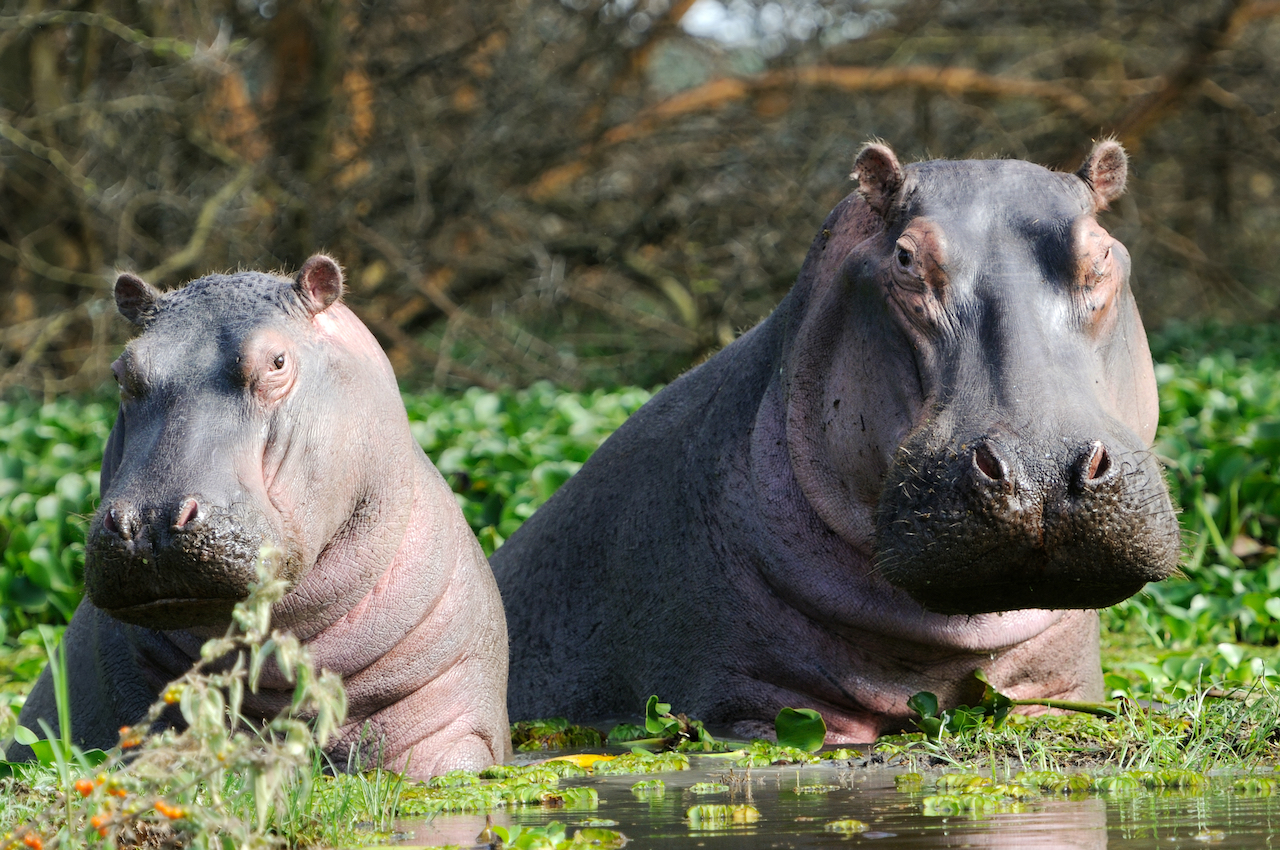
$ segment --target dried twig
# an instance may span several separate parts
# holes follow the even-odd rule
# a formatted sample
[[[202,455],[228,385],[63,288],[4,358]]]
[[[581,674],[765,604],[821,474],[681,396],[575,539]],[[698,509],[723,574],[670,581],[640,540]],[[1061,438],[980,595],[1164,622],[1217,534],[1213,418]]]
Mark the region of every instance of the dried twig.
[[[236,197],[249,183],[254,173],[252,168],[244,166],[235,177],[205,202],[197,218],[195,227],[190,238],[185,246],[156,266],[141,274],[143,278],[153,281],[161,280],[173,273],[187,268],[196,262],[200,257],[210,233],[222,209]]]
[[[100,28],[111,33],[121,39],[151,52],[163,58],[171,57],[183,60],[191,59],[196,50],[189,44],[176,38],[155,38],[128,26],[109,15],[99,13],[67,10],[51,10],[33,14],[0,18],[0,30],[30,30],[52,25],[75,24]]]

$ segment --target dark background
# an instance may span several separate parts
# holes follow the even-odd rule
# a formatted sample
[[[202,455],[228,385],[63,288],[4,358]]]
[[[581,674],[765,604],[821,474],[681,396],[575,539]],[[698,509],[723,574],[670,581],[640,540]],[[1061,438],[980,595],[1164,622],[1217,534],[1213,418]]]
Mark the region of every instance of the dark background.
[[[973,0],[730,2],[723,32],[737,31],[738,43],[696,38],[679,25],[692,0],[427,0],[202,2],[114,0],[0,2],[0,391],[22,385],[44,397],[99,388],[127,328],[109,299],[116,270],[128,269],[165,288],[210,271],[244,268],[294,270],[316,250],[329,250],[348,270],[348,301],[381,340],[407,388],[518,385],[545,378],[569,387],[665,382],[761,319],[787,290],[826,211],[848,191],[851,157],[868,138],[886,139],[902,158],[1012,156],[1074,171],[1096,138],[1114,134],[1131,151],[1130,191],[1103,220],[1133,254],[1135,289],[1149,327],[1175,318],[1280,321],[1278,162],[1280,158],[1280,3]]]

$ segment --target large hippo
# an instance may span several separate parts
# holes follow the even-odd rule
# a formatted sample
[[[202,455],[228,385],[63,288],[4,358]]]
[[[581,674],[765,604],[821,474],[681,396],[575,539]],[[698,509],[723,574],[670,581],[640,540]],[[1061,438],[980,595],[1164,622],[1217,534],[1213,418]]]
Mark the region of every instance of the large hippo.
[[[1149,451],[1158,415],[1152,361],[1129,284],[1129,254],[1095,219],[1124,189],[1128,160],[1119,144],[1100,142],[1076,174],[1058,173],[1024,161],[931,161],[902,166],[888,147],[869,144],[855,161],[856,190],[829,214],[789,295],[767,320],[660,392],[609,440],[492,558],[513,639],[509,708],[516,719],[557,714],[588,718],[636,712],[651,692],[692,715],[754,734],[768,728],[781,706],[816,708],[827,720],[829,742],[864,742],[909,721],[908,696],[929,689],[950,705],[973,698],[971,672],[982,667],[998,689],[1015,698],[1101,699],[1098,607],[1114,604],[1177,569],[1180,532],[1158,461]]]
[[[501,603],[489,566],[444,480],[413,439],[391,366],[373,336],[342,302],[342,272],[331,258],[317,254],[291,279],[253,272],[205,277],[165,294],[130,274],[118,277],[114,297],[122,314],[142,330],[112,367],[120,386],[120,410],[106,448],[101,478],[102,501],[87,534],[84,598],[65,635],[71,688],[73,738],[84,747],[114,746],[120,726],[140,721],[167,682],[190,669],[205,638],[225,631],[234,605],[245,597],[262,547],[282,551],[278,573],[290,589],[272,611],[272,626],[289,629],[308,646],[315,663],[343,675],[350,713],[330,754],[341,767],[356,742],[376,740],[385,763],[423,777],[456,767],[479,768],[504,759],[511,750],[506,708],[507,638]],[[20,714],[23,726],[58,725],[50,675],[44,671]],[[265,718],[287,703],[291,687],[277,672],[245,699],[246,714]]]

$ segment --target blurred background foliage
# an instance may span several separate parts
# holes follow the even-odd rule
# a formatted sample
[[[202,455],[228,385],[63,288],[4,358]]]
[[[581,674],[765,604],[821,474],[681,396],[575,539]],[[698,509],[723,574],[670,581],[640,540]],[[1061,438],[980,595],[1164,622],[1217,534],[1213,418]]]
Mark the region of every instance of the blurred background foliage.
[[[665,382],[761,319],[788,289],[824,213],[847,192],[851,158],[863,140],[882,137],[904,158],[1014,156],[1074,170],[1095,138],[1114,133],[1133,154],[1130,190],[1104,222],[1133,253],[1137,295],[1149,326],[1174,318],[1279,319],[1280,292],[1271,249],[1280,236],[1276,165],[1280,155],[1280,4],[1258,0],[1202,0],[1177,4],[1094,0],[1034,3],[1023,0],[328,0],[0,0],[0,391],[21,385],[46,398],[101,386],[114,350],[129,332],[108,301],[115,269],[129,269],[165,288],[212,270],[242,267],[296,269],[314,250],[330,250],[348,269],[349,303],[382,341],[407,388],[520,387],[542,379],[575,389]]]

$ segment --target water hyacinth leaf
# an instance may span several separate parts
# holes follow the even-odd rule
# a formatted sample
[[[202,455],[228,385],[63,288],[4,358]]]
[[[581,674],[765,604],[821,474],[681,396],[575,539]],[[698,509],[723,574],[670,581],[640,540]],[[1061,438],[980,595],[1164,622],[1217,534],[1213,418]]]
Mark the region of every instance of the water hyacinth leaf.
[[[935,717],[926,717],[928,718],[913,719],[914,725],[924,733],[931,740],[938,740],[944,730],[944,725],[942,719]]]
[[[636,749],[629,753],[620,756],[610,761],[598,763],[593,770],[600,775],[616,775],[656,773],[689,769],[689,758],[680,752],[667,752],[655,755],[640,749]]]
[[[907,706],[921,716],[917,719],[913,719],[913,724],[923,732],[931,740],[936,740],[940,737],[943,730],[943,721],[938,716],[938,699],[933,693],[921,691],[915,694],[907,700]]]
[[[793,747],[806,752],[815,752],[825,743],[826,725],[820,714],[812,709],[794,709],[784,706],[775,719],[775,729],[779,745]]]
[[[840,833],[847,835],[858,834],[869,830],[869,826],[865,822],[854,819],[845,819],[827,823],[824,827],[824,831]]]
[[[656,695],[651,695],[647,701],[645,715],[645,729],[651,735],[661,737],[668,737],[673,736],[678,732],[680,725],[679,720],[671,715],[671,704],[660,702]]]
[[[609,761],[617,757],[613,755],[589,753],[580,753],[554,757],[554,758],[546,760],[550,762],[566,762],[584,768],[590,768],[598,762]]]
[[[727,785],[713,782],[698,782],[689,787],[688,792],[697,795],[727,792],[729,789]]]
[[[665,782],[660,779],[653,779],[638,781],[630,787],[633,794],[644,796],[663,796],[665,793]]]
[[[539,798],[543,804],[572,809],[597,809],[599,804],[599,795],[596,789],[588,787],[574,786],[575,787],[560,788]]]
[[[621,723],[614,726],[607,734],[606,741],[610,744],[617,744],[637,740],[646,736],[646,730],[642,727],[634,724],[626,723]]]
[[[1014,703],[1012,699],[997,691],[991,683],[983,670],[979,668],[973,672],[973,677],[983,684],[984,688],[979,704],[985,713],[992,718],[993,728],[1000,728]]]
[[[53,744],[48,740],[41,739],[35,741],[28,745],[34,754],[36,758],[37,763],[45,767],[55,766],[57,762],[57,755]]]
[[[930,692],[923,691],[917,693],[908,699],[907,706],[921,715],[922,718],[937,718],[939,705],[937,696]]]
[[[611,829],[596,827],[587,827],[576,831],[570,844],[571,847],[575,847],[611,848],[619,848],[626,844],[629,839],[622,833]]]
[[[729,827],[738,827],[756,823],[760,818],[760,812],[755,806],[744,804],[733,805],[723,804],[704,804],[691,807],[685,812],[690,830],[711,830]]]
[[[907,791],[919,789],[923,786],[924,779],[921,774],[914,772],[909,772],[894,777],[895,786],[899,789]]]
[[[958,734],[974,728],[980,725],[986,715],[986,711],[980,706],[973,707],[959,706],[955,709],[944,712],[942,718],[947,731],[953,734]]]

